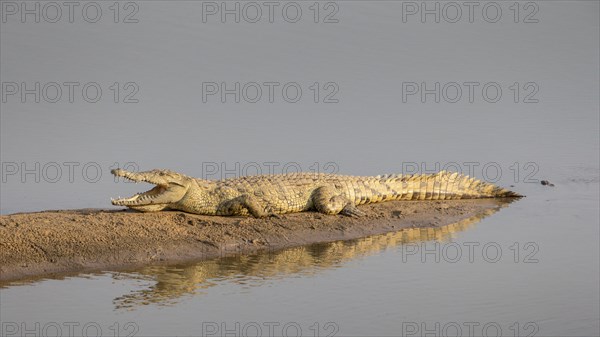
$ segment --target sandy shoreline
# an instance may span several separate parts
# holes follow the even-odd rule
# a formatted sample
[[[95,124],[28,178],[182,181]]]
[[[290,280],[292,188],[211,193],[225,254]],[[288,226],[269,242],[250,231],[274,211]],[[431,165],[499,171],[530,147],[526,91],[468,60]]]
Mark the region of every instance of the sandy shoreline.
[[[285,215],[281,218],[258,219],[246,217],[226,217],[204,216],[178,212],[141,213],[130,211],[89,209],[22,213],[0,216],[0,281],[11,281],[37,276],[76,272],[123,269],[152,264],[163,264],[184,262],[231,255],[255,253],[264,250],[275,250],[314,243],[348,240],[410,228],[441,227],[476,216],[485,216],[506,205],[508,201],[499,199],[474,200],[442,201],[398,201],[362,206],[367,215],[358,219],[341,216],[330,216],[309,212]]]

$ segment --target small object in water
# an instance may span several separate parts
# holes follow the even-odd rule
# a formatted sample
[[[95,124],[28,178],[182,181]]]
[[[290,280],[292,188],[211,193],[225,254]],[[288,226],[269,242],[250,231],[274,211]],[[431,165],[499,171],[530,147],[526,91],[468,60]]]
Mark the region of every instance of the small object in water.
[[[554,187],[555,185],[547,180],[542,180],[541,183],[542,185],[547,186]]]

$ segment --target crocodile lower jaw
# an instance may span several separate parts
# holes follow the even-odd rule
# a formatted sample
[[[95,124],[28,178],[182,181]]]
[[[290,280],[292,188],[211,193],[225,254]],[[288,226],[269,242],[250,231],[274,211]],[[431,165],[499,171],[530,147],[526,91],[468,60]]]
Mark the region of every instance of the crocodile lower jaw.
[[[111,204],[119,206],[125,206],[146,205],[154,203],[154,199],[161,195],[166,189],[165,187],[158,185],[148,191],[142,193],[138,193],[128,198],[116,198],[118,199],[111,198]]]

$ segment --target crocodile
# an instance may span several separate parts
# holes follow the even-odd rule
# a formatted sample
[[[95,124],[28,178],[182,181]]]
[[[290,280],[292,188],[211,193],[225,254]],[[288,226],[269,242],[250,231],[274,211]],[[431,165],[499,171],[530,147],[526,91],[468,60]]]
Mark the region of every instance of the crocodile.
[[[173,171],[156,169],[142,172],[132,172],[121,169],[115,169],[110,172],[117,177],[121,177],[134,182],[146,182],[157,186],[148,191],[136,194],[128,198],[111,199],[112,205],[123,206],[139,211],[148,212],[167,210],[177,210],[195,214],[227,216],[253,216],[258,218],[311,210],[330,215],[338,214],[356,217],[366,214],[356,206],[365,204],[395,200],[437,200],[487,198],[518,198],[522,196],[514,192],[462,174],[443,171],[433,174],[420,174],[410,175],[396,174],[372,176],[352,176],[322,173],[293,173],[273,175],[260,175],[218,180],[207,180],[190,177]]]

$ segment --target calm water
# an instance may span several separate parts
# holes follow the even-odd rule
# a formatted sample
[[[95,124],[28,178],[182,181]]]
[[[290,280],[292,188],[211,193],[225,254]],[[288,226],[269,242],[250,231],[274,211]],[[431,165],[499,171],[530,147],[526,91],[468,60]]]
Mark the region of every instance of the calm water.
[[[303,19],[293,24],[276,17],[273,23],[203,21],[201,2],[139,1],[135,23],[114,23],[114,11],[102,2],[103,19],[93,24],[75,16],[75,22],[23,23],[11,16],[1,24],[1,82],[26,83],[29,88],[54,82],[98,83],[104,93],[95,104],[83,99],[80,91],[71,104],[64,90],[62,99],[51,104],[44,95],[37,104],[34,95],[7,95],[0,114],[0,144],[2,164],[1,213],[67,208],[108,207],[109,197],[134,193],[140,188],[113,180],[108,173],[113,167],[169,168],[200,177],[213,178],[255,172],[257,166],[263,173],[297,169],[358,174],[430,172],[443,168],[458,170],[516,190],[527,197],[493,214],[437,232],[405,232],[349,242],[318,245],[265,254],[165,267],[150,266],[142,270],[71,276],[3,287],[0,295],[2,333],[56,335],[57,325],[63,336],[86,334],[155,336],[162,335],[334,335],[505,335],[566,336],[599,335],[599,201],[599,3],[595,1],[539,1],[534,8],[521,1],[516,24],[513,3],[501,3],[502,19],[493,24],[476,15],[474,23],[420,22],[418,14],[403,21],[402,2],[337,1],[336,24],[321,21],[336,8],[321,5],[317,24],[309,3],[301,3]],[[203,103],[203,83],[234,85],[270,82],[297,83],[304,93],[297,103],[287,103],[279,92],[270,104],[264,84],[263,98],[255,103],[229,96],[209,95]],[[479,90],[470,103],[465,82],[498,84],[504,92],[496,103],[488,103]],[[405,95],[413,82],[433,89],[440,82],[440,103],[431,95]],[[451,104],[454,84],[462,87],[463,99]],[[122,7],[117,18],[121,21],[134,9]],[[541,179],[549,179],[556,187],[541,186]],[[132,91],[137,102],[122,102]],[[322,102],[331,93],[338,102]],[[315,101],[315,81],[321,89]],[[539,20],[523,24],[526,17]],[[115,101],[115,81],[120,91]]]

